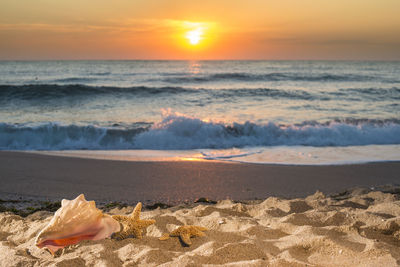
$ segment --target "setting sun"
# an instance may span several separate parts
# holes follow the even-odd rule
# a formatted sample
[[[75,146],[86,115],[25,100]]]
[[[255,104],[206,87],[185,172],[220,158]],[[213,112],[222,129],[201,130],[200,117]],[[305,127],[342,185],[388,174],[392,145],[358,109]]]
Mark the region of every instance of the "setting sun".
[[[192,30],[186,33],[186,37],[192,45],[197,45],[200,41],[202,38],[203,32],[202,28],[198,28],[194,30]]]
[[[198,22],[188,21],[169,21],[170,25],[177,28],[177,33],[176,37],[178,41],[177,43],[187,51],[191,51],[191,56],[193,56],[194,51],[198,56],[200,51],[206,51],[210,48],[210,44],[215,43],[217,38],[216,39],[216,34],[217,26],[215,22],[205,21]]]

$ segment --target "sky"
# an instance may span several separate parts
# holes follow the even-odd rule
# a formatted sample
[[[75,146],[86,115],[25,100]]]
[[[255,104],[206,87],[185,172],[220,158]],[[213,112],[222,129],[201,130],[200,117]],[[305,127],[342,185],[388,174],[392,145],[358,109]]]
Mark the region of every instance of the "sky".
[[[217,60],[221,59],[290,60],[400,60],[400,0],[189,0],[14,0],[0,0],[0,60],[49,60],[72,59],[113,59],[118,60],[141,59],[204,59]]]

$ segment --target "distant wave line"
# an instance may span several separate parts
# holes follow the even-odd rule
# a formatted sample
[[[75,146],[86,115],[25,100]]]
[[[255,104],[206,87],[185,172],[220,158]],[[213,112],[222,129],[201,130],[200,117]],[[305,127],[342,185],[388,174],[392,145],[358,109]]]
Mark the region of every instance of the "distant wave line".
[[[26,85],[0,85],[0,102],[6,102],[15,99],[32,100],[44,98],[79,97],[98,95],[112,95],[116,96],[123,95],[135,95],[144,96],[186,94],[202,94],[217,98],[244,97],[261,97],[284,98],[308,100],[319,100],[324,101],[333,98],[340,98],[345,99],[351,96],[359,96],[374,100],[382,100],[380,99],[395,100],[400,99],[400,88],[395,87],[389,88],[344,88],[337,91],[313,92],[297,89],[286,89],[258,88],[217,89],[193,88],[168,86],[162,87],[135,86],[131,87],[97,86],[92,86],[80,84],[61,85],[57,84],[30,84]]]
[[[225,81],[231,80],[236,81],[249,81],[247,82],[256,81],[297,81],[320,82],[340,82],[363,81],[368,81],[379,80],[385,83],[399,83],[400,80],[393,80],[375,76],[354,74],[340,75],[326,73],[313,75],[311,74],[286,73],[280,72],[256,74],[239,72],[235,73],[226,72],[228,73],[222,73],[195,75],[186,74],[184,75],[177,75],[174,77],[170,74],[167,75],[170,76],[161,80],[170,83],[188,82],[197,83],[202,82]]]

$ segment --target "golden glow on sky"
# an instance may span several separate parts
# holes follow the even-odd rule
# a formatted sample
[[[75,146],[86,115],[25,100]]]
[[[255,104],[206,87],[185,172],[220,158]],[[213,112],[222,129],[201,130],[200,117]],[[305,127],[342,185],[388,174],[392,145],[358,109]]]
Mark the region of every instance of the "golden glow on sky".
[[[398,13],[400,6],[400,0],[336,0],[332,1],[296,0],[269,1],[265,0],[145,0],[120,0],[116,1],[102,0],[91,1],[69,0],[0,0],[0,59],[160,59],[369,59],[400,60],[400,17]]]

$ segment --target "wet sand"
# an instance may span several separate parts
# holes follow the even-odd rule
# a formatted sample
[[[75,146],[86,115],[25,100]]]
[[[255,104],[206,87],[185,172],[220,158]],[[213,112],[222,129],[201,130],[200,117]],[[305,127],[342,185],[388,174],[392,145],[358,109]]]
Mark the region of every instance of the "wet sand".
[[[73,198],[83,192],[88,199],[99,201],[117,201],[129,203],[140,201],[147,203],[162,202],[170,204],[177,204],[203,197],[215,200],[230,199],[237,200],[264,199],[271,196],[292,198],[297,197],[303,197],[312,194],[318,190],[326,194],[330,194],[356,187],[374,187],[390,184],[400,184],[400,162],[390,162],[348,165],[326,166],[297,166],[227,163],[203,161],[183,162],[131,162],[75,158],[43,155],[21,152],[11,152],[1,151],[0,156],[0,198],[4,199],[16,197],[33,197],[54,200],[59,200],[63,198]]]

